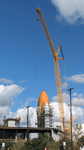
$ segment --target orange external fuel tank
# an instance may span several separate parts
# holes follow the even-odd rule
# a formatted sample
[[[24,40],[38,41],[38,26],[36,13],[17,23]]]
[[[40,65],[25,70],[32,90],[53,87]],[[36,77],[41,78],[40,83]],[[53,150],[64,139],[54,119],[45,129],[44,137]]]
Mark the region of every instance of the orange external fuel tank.
[[[47,102],[48,106],[49,106],[49,99],[45,91],[43,90],[40,95],[38,101],[38,106],[45,106]]]

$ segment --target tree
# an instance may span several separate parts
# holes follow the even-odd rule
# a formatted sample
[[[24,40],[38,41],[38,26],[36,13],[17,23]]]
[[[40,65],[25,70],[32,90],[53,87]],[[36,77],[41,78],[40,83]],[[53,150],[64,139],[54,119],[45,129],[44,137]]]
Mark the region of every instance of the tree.
[[[60,150],[59,145],[59,143],[57,142],[51,142],[53,143],[49,142],[48,142],[46,147],[47,147],[48,150]]]
[[[84,145],[84,136],[83,136],[79,138],[77,144],[79,147],[83,147]]]
[[[71,139],[66,136],[64,137],[66,138],[63,137],[60,139],[58,143],[59,143],[59,146],[60,150],[64,150],[63,146],[63,142],[66,142],[66,150],[71,150]],[[78,146],[73,144],[75,143],[73,142],[72,141],[72,146],[73,150],[77,150],[75,149],[80,150]]]
[[[29,149],[34,150],[41,150],[39,149],[44,150],[45,146],[46,147],[48,140],[48,136],[46,135],[42,136],[44,135],[40,134],[39,133],[38,138],[31,139],[33,140],[28,139],[28,145]],[[24,148],[23,146],[21,150],[26,150],[27,148],[27,143],[26,141]]]
[[[81,124],[76,124],[76,125],[73,129],[73,135],[72,133],[74,143],[76,143],[81,136],[82,136],[83,132],[82,133],[82,128]]]
[[[47,136],[43,136],[42,134],[39,134],[38,138],[34,138],[32,141],[32,146],[34,149],[35,150],[41,150],[39,149],[44,150],[45,146],[46,148],[47,142]]]
[[[81,142],[83,134],[82,127],[82,125],[80,124],[76,124],[76,126],[77,127],[73,128],[73,132],[72,136],[73,136],[74,145],[79,149],[82,143]]]

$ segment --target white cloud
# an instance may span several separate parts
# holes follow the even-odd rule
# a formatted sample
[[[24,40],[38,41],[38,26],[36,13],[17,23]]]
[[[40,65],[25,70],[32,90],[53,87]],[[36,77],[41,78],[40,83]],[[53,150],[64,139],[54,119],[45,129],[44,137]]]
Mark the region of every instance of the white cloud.
[[[6,116],[6,118],[11,118],[13,114],[10,110],[10,108],[6,106],[5,107],[1,107],[0,105],[0,121],[2,124],[4,116]]]
[[[78,96],[78,94],[77,93],[73,93],[73,96]]]
[[[59,107],[58,102],[51,102],[50,105],[52,105],[53,109],[54,118],[54,122],[60,122],[59,111]],[[66,122],[69,122],[70,114],[70,110],[67,104],[64,103],[63,105],[64,109],[64,113],[66,120]]]
[[[65,103],[69,103],[70,98],[69,94],[65,93],[62,94],[63,100]],[[56,96],[52,97],[52,102],[58,102],[58,98],[59,97]]]
[[[19,107],[18,109],[14,114],[14,118],[16,118],[18,116],[22,117],[21,118],[21,124],[27,124],[27,108],[22,108],[20,109]]]
[[[29,119],[28,117],[29,122],[29,124],[28,122],[29,127],[37,127],[36,122],[37,124],[37,116],[36,109],[38,108],[29,107]],[[25,124],[23,125],[27,126],[27,108],[23,107],[25,108],[20,108],[22,109],[19,108],[16,112],[15,114],[14,112],[14,118],[15,118],[19,116],[21,117],[21,124]],[[31,139],[34,138],[38,137],[38,134],[36,133],[31,133],[30,136]]]
[[[72,100],[72,105],[77,106],[84,106],[84,98],[83,94],[79,94],[79,95],[76,96],[78,97],[73,97]]]
[[[29,126],[31,127],[35,127],[36,126],[35,123],[37,123],[37,118],[36,109],[38,108],[29,107]],[[25,108],[21,108],[20,110],[20,108],[14,113],[14,117],[20,116],[21,118],[21,124],[27,124],[27,108],[23,107]]]
[[[52,98],[52,102],[58,102],[58,98],[59,97],[55,96]]]
[[[18,82],[20,83],[24,83],[26,81],[22,80],[20,81]]]
[[[31,101],[37,101],[38,99],[30,97],[26,99],[28,100],[24,103],[26,104],[22,104],[21,108],[22,107],[27,107]]]
[[[73,121],[76,122],[77,122],[81,119],[83,119],[83,109],[80,107],[73,106],[72,109],[73,117]]]
[[[13,84],[12,85],[8,85],[4,86],[5,85],[0,85],[0,106],[7,106],[11,107],[13,103],[13,98],[22,93],[22,92],[25,88],[20,87],[19,85]]]
[[[84,120],[83,119],[82,124],[84,124]]]
[[[63,89],[67,88],[68,84],[69,83],[65,82],[62,84],[62,89]]]
[[[79,94],[79,96],[77,93],[73,93],[74,98],[73,96],[72,99],[72,108],[73,120],[73,124],[79,123],[77,122],[81,119],[83,119],[83,113],[84,109],[82,108],[84,105],[84,98],[83,94]],[[68,106],[68,103],[70,105],[70,94],[67,94],[63,93],[64,107],[65,116],[66,120],[66,124],[68,125],[70,116],[70,106]],[[56,122],[60,122],[59,113],[58,104],[58,100],[57,96],[55,96],[52,98],[52,102],[54,107],[54,121]]]
[[[12,84],[13,82],[14,81],[4,78],[0,78],[0,82],[6,84]]]
[[[83,109],[81,107],[73,106],[72,108],[73,120],[73,124],[78,122],[80,120],[78,119],[83,119]],[[53,102],[49,104],[53,106],[54,116],[54,122],[60,122],[59,111],[58,102]],[[70,107],[68,107],[68,105],[64,103],[64,111],[66,123],[67,125],[69,123],[70,115]],[[77,112],[78,112],[78,113],[77,114]]]
[[[78,107],[84,106],[84,97],[82,93],[78,95],[77,93],[73,93],[72,101],[72,105],[75,106],[80,106]],[[66,105],[70,104],[70,94],[65,93],[61,94],[63,95],[63,99],[64,103],[68,104]],[[55,96],[52,98],[52,102],[58,102],[58,98],[59,97]]]
[[[58,10],[58,15],[57,13],[56,18],[60,21],[65,21],[70,24],[73,25],[71,24],[80,23],[80,24],[84,23],[84,0],[50,0],[52,4],[56,7],[57,12]]]
[[[70,77],[67,77],[68,82],[69,81],[72,81],[78,83],[84,83],[84,74],[77,74]]]

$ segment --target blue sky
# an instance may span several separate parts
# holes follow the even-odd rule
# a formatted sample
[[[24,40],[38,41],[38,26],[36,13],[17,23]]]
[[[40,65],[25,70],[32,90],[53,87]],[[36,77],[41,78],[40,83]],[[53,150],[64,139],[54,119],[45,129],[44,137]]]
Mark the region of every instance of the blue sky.
[[[1,95],[0,97],[1,101],[0,104],[1,110],[1,115],[0,119],[2,120],[4,115],[8,117],[18,117],[17,114],[24,118],[26,115],[26,106],[30,105],[33,112],[37,106],[40,93],[45,90],[48,96],[51,103],[58,103],[56,98],[57,94],[56,88],[54,68],[54,62],[52,54],[44,34],[40,21],[38,23],[37,20],[38,16],[36,10],[39,6],[44,17],[45,21],[51,28],[61,44],[65,60],[66,80],[66,88],[70,88],[72,87],[75,89],[72,91],[73,105],[74,103],[73,110],[75,121],[79,123],[83,122],[84,94],[83,95],[84,87],[84,64],[83,66],[84,60],[84,42],[83,44],[84,38],[84,4],[83,0],[80,3],[75,0],[69,0],[67,4],[65,0],[62,3],[62,0],[47,0],[43,1],[39,0],[33,1],[22,0],[14,1],[9,0],[5,0],[0,2],[0,58],[0,91]],[[58,46],[48,27],[48,29],[55,48],[57,51]],[[60,72],[62,72],[62,62],[58,62],[60,63]],[[77,119],[77,110],[80,110],[80,115]],[[68,100],[69,103],[69,92],[67,92]],[[22,123],[26,123],[26,116],[25,119]],[[23,111],[25,112],[23,116]]]

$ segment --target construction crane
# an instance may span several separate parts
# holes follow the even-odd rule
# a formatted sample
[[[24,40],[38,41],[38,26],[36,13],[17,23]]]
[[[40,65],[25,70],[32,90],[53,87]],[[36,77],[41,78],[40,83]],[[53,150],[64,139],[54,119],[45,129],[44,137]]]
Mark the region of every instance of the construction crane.
[[[47,27],[42,14],[40,9],[38,8],[36,8],[36,10],[37,12],[42,26],[46,37],[51,50],[52,54],[54,58],[54,64],[55,72],[55,76],[57,88],[58,103],[59,109],[59,113],[61,125],[63,131],[64,131],[66,127],[65,118],[64,112],[63,99],[62,95],[61,80],[60,75],[59,62],[57,61],[65,59],[63,58],[58,57],[59,52],[61,47],[61,46],[60,44],[58,48],[56,52],[52,42],[51,38],[47,29]]]
[[[68,135],[70,135],[71,131],[71,121],[73,126],[73,114],[72,117],[70,117],[68,128]]]

